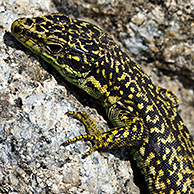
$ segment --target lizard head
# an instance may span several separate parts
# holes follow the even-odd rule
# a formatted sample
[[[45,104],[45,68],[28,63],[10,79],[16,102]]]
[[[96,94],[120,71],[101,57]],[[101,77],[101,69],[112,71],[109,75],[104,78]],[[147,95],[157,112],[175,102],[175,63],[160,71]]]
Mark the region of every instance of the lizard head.
[[[16,39],[29,49],[35,54],[39,56],[49,63],[53,65],[60,73],[63,77],[72,83],[78,85],[78,81],[85,79],[92,70],[92,69],[97,67],[99,62],[98,60],[101,56],[102,46],[99,46],[103,39],[105,47],[108,38],[105,32],[104,32],[97,26],[90,23],[72,18],[62,14],[53,14],[51,15],[46,15],[41,17],[27,18],[21,18],[14,21],[11,27],[12,34],[16,37]]]

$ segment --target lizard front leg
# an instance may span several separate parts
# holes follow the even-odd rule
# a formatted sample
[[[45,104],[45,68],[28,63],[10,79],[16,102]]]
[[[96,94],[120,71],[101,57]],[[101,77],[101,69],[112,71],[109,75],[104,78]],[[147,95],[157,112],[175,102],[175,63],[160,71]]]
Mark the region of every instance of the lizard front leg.
[[[112,128],[104,132],[98,129],[94,121],[84,112],[68,112],[67,114],[81,121],[85,126],[87,130],[88,134],[78,136],[69,140],[68,140],[61,144],[62,146],[66,146],[71,143],[82,140],[85,140],[94,142],[94,146],[87,152],[83,155],[83,159],[84,158],[91,154],[93,151],[101,149],[111,149],[115,148],[128,147],[140,144],[143,140],[146,137],[147,133],[143,124],[143,120],[137,117],[132,118],[126,122],[125,126]]]

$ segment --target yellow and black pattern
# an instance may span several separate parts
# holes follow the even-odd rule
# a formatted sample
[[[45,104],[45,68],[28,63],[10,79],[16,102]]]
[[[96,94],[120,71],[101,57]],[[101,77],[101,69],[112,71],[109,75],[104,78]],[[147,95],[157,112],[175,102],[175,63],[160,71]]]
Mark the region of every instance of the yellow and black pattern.
[[[113,40],[110,36],[98,27],[87,22],[71,18],[62,14],[54,14],[41,17],[17,19],[12,25],[11,30],[13,34],[22,44],[54,67],[65,79],[79,87],[98,100],[105,109],[109,119],[113,123],[114,127],[103,133],[96,126],[93,120],[85,113],[81,112],[77,113],[73,112],[67,113],[70,115],[82,121],[88,130],[88,134],[76,137],[71,140],[66,141],[63,145],[83,139],[95,142],[95,144],[84,156],[88,156],[92,151],[100,149],[107,149],[123,147],[133,148],[133,155],[146,179],[150,193],[171,194],[190,194],[194,193],[194,145],[190,134],[183,122],[178,113],[178,100],[174,94],[167,90],[161,88],[154,85],[150,79],[140,68],[136,63],[131,60],[128,56]]]

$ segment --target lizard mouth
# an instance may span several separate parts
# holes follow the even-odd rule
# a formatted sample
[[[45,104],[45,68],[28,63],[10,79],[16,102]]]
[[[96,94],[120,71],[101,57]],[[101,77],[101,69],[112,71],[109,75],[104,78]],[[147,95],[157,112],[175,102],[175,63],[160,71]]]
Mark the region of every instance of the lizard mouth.
[[[32,26],[26,25],[25,26],[23,21],[27,19],[25,18],[21,18],[14,21],[11,26],[11,31],[15,38],[23,45],[29,49],[34,53],[37,54],[37,53],[41,53],[42,49],[40,43],[39,45],[40,39],[38,42],[38,38],[35,33],[32,32],[32,30],[29,30],[33,27]]]

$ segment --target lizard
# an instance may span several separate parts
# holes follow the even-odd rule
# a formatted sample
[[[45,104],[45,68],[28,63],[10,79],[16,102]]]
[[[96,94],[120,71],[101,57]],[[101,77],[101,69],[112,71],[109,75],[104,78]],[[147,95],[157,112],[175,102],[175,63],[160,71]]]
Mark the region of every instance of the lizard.
[[[66,141],[61,145],[66,146],[71,143],[80,140],[87,140],[94,143],[90,150],[84,154],[83,158],[89,155],[95,150],[128,147],[133,157],[136,161],[145,178],[150,193],[167,194],[190,194],[194,193],[194,143],[189,131],[178,113],[178,108],[179,102],[176,96],[170,91],[154,85],[151,79],[127,54],[112,38],[109,34],[96,25],[61,14],[51,14],[45,16],[29,18],[21,18],[17,19],[12,23],[11,30],[16,39],[35,54],[54,67],[62,76],[66,80],[83,90],[98,101],[104,109],[113,127],[104,132],[97,127],[94,121],[84,112],[68,112],[67,114],[76,118],[83,122],[87,129],[87,133]]]

